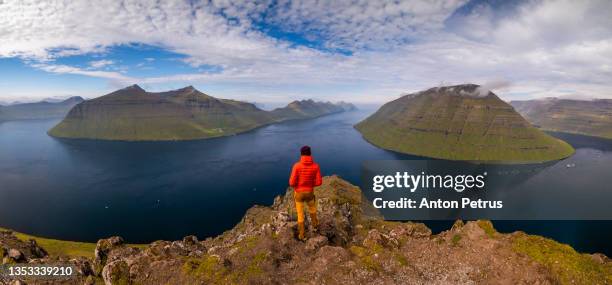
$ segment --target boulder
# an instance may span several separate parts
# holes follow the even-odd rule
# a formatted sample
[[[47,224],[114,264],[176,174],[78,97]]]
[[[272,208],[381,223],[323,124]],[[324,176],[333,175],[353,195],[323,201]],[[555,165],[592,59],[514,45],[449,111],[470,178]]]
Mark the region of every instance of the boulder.
[[[41,247],[37,244],[36,240],[32,239],[30,239],[29,242],[30,251],[34,257],[38,258],[42,258],[48,255],[47,251]]]
[[[107,264],[104,268],[102,272],[102,277],[106,285],[121,284],[130,284],[130,270],[128,264],[122,260],[117,260],[119,261],[114,261]]]
[[[192,235],[191,235],[183,238],[183,243],[186,245],[196,245],[194,244],[198,243],[198,238],[196,236]]]
[[[94,259],[94,267],[96,274],[100,274],[102,269],[105,265],[107,261],[108,255],[110,251],[124,244],[123,238],[116,236],[106,239],[102,239],[97,242],[96,247],[94,254],[95,258]]]
[[[318,249],[328,244],[328,240],[327,237],[319,235],[313,237],[308,239],[306,242],[306,248],[309,250],[313,251]]]
[[[18,262],[21,261],[25,260],[25,258],[22,252],[16,249],[9,249],[8,252],[8,257],[13,259],[14,260]]]
[[[376,229],[371,229],[368,233],[366,237],[363,242],[363,247],[374,248],[378,246],[385,247],[391,247],[395,248],[399,247],[399,243],[396,239],[392,238],[387,235],[380,232]]]

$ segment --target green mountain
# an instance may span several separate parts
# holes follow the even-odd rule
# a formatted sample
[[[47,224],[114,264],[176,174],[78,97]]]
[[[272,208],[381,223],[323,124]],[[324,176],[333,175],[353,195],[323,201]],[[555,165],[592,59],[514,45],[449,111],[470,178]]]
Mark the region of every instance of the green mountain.
[[[80,97],[72,97],[65,100],[57,102],[51,102],[43,101],[35,103],[25,103],[6,106],[0,106],[0,121],[18,120],[39,119],[60,118],[66,115],[70,109],[79,103],[84,101],[84,99]]]
[[[587,100],[574,100],[551,98],[541,100],[513,101],[509,103],[531,123],[544,130],[571,133],[608,138],[612,140],[612,100],[608,99]]]
[[[313,118],[329,114],[355,110],[355,106],[349,103],[344,102],[340,102],[336,104],[329,102],[316,102],[312,100],[303,100],[299,101],[294,101],[288,104],[286,107],[274,109],[271,113],[278,120],[289,120],[298,119]]]
[[[495,161],[510,163],[521,163],[540,162],[561,159],[573,155],[574,149],[568,144],[544,133],[532,126],[509,105],[489,91],[482,92],[477,84],[462,85],[432,88],[425,91],[407,95],[383,105],[377,112],[355,126],[369,142],[382,148],[404,153],[435,158],[454,160]]]
[[[49,131],[50,135],[57,137],[136,141],[179,140],[187,140],[208,138],[238,134],[264,125],[285,120],[298,118],[303,119],[331,113],[327,107],[326,103],[319,103],[307,104],[313,108],[299,116],[287,112],[283,114],[261,110],[253,104],[232,100],[216,98],[203,93],[190,86],[185,88],[164,92],[148,92],[136,85],[133,85],[98,98],[86,101],[75,106],[68,114],[63,121]]]

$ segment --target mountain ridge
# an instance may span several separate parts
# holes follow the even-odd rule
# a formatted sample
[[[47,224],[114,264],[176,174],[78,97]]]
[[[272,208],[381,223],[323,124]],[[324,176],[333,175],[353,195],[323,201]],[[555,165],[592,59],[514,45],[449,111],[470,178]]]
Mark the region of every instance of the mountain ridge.
[[[347,111],[351,111],[355,109],[354,105],[347,106],[345,102],[340,102],[336,104],[329,102],[317,102],[311,99],[304,100],[295,100],[291,102],[286,106],[281,108],[277,108],[271,111],[272,115],[279,120],[292,120],[310,118],[314,118],[329,114]]]
[[[161,92],[147,92],[136,84],[93,99],[89,100],[75,106],[62,121],[48,132],[51,136],[63,138],[79,138],[108,140],[143,141],[194,140],[233,135],[266,125],[292,119],[304,119],[344,111],[344,107],[331,108],[335,104],[310,101],[305,109],[302,103],[295,103],[295,108],[288,108],[281,111],[266,111],[259,109],[255,104],[229,99],[220,99],[201,92],[192,86]]]
[[[44,100],[42,101],[30,103],[22,103],[5,106],[0,105],[0,121],[24,120],[35,119],[43,119],[60,118],[67,114],[72,107],[84,101],[83,97],[77,96],[73,96],[58,102],[49,102]]]
[[[551,98],[531,100],[511,101],[510,104],[530,122],[535,126],[543,130],[585,135],[612,139],[612,99],[602,99],[582,100],[558,98],[553,97]]]

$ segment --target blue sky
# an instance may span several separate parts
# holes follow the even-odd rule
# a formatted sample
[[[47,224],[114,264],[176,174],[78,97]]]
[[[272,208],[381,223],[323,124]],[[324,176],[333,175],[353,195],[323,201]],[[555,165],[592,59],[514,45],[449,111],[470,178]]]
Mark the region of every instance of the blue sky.
[[[31,0],[25,1],[3,0],[0,6],[0,102],[33,101],[51,97],[81,96],[92,98],[135,83],[148,90],[159,91],[192,85],[209,95],[265,103],[285,103],[293,99],[343,100],[361,103],[378,103],[391,100],[403,94],[441,85],[468,83],[485,84],[506,100],[556,96],[578,98],[612,98],[612,1],[467,1],[463,0],[417,1],[367,1],[363,0],[311,1],[260,0],[254,1],[120,1],[103,0],[94,2],[77,0],[41,1]]]

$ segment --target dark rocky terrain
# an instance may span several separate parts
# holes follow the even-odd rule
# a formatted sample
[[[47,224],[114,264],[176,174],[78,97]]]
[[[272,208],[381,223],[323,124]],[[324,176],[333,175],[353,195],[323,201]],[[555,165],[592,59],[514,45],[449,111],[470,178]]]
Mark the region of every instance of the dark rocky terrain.
[[[362,197],[360,189],[336,176],[325,177],[323,185],[316,189],[321,226],[318,234],[310,230],[305,243],[295,239],[296,216],[291,188],[284,196],[277,197],[271,207],[255,206],[248,210],[241,222],[232,229],[219,236],[200,241],[192,235],[178,241],[157,241],[143,247],[127,246],[119,236],[98,241],[93,259],[46,255],[44,250],[34,243],[16,239],[9,231],[0,233],[0,252],[4,263],[29,263],[72,264],[79,274],[71,280],[21,280],[31,284],[357,284],[610,284],[612,280],[612,261],[602,254],[580,254],[570,247],[542,237],[527,235],[521,232],[506,234],[498,233],[489,221],[457,222],[451,229],[435,235],[421,223],[383,221]]]
[[[575,100],[552,98],[546,98],[548,99],[520,101],[512,101],[509,103],[531,123],[542,130],[579,134],[607,138],[612,140],[612,100],[608,99],[584,100]]]
[[[407,95],[383,105],[377,112],[355,126],[369,142],[382,148],[399,152],[441,159],[517,163],[528,163],[541,162],[565,158],[573,154],[574,150],[569,144],[544,133],[532,126],[508,104],[503,101],[492,92],[482,93],[478,85],[467,84],[455,86],[438,87]]]
[[[73,97],[57,102],[51,102],[43,101],[35,103],[27,103],[15,104],[7,106],[0,106],[0,121],[2,121],[36,119],[63,118],[75,105],[84,101],[84,99],[80,97]]]
[[[181,140],[202,139],[223,136],[233,135],[272,123],[293,119],[306,119],[337,112],[344,111],[344,107],[330,103],[315,102],[311,100],[292,102],[288,107],[269,112],[257,108],[254,104],[233,100],[215,98],[199,91],[191,86],[166,92],[148,92],[136,85],[134,85],[100,97],[83,102],[75,106],[60,123],[49,131],[50,135],[63,138],[77,138],[136,141]]]

